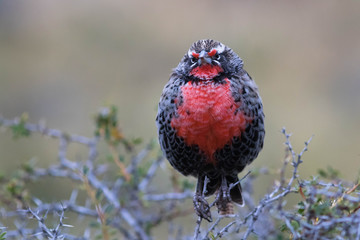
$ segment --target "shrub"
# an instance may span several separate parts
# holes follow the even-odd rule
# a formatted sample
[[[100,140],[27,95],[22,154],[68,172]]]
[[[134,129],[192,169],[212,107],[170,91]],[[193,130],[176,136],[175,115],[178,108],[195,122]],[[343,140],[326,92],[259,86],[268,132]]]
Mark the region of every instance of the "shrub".
[[[258,202],[254,199],[252,186],[254,181],[259,175],[269,172],[265,167],[247,174],[241,179],[246,206],[238,209],[234,215],[222,216],[217,214],[213,223],[204,223],[201,218],[193,221],[194,231],[185,231],[181,221],[175,220],[188,215],[195,216],[195,212],[185,200],[192,199],[194,183],[171,170],[166,170],[170,173],[167,181],[171,183],[171,188],[166,192],[152,183],[156,174],[163,174],[160,167],[165,161],[157,145],[153,141],[140,148],[140,139],[129,139],[124,136],[118,126],[116,107],[105,107],[95,117],[96,131],[92,138],[71,134],[67,134],[59,130],[49,128],[41,124],[28,124],[26,115],[13,119],[0,118],[0,124],[13,132],[14,138],[30,137],[33,133],[59,140],[58,161],[45,168],[41,168],[32,161],[23,164],[13,177],[1,176],[0,203],[0,239],[149,239],[153,239],[161,224],[168,226],[167,239],[217,239],[222,237],[236,239],[360,239],[360,190],[359,183],[351,183],[341,180],[337,170],[330,168],[319,171],[319,177],[303,180],[299,178],[299,167],[303,161],[303,155],[307,151],[311,138],[306,143],[300,154],[294,151],[290,141],[290,135],[283,128],[282,132],[285,137],[286,154],[278,179],[266,194]],[[57,179],[66,178],[72,182],[72,192],[69,198],[47,203],[31,193],[28,188],[29,183],[35,183],[45,178]],[[69,144],[80,144],[86,147],[88,152],[88,158],[72,161],[67,158]],[[286,206],[288,195],[298,195],[302,200],[295,206]],[[86,223],[74,227],[66,223],[77,219]],[[105,143],[106,149],[105,153],[98,153],[99,143]],[[85,201],[77,199],[85,192]],[[98,160],[105,158],[110,161],[105,162]],[[14,222],[14,227],[10,227],[10,222]]]

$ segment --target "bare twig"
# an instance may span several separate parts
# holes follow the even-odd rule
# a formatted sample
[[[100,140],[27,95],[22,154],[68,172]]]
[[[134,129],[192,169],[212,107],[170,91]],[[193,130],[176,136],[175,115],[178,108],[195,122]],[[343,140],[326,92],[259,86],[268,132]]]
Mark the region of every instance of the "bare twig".
[[[59,140],[57,161],[44,168],[35,167],[22,171],[16,179],[8,179],[15,202],[21,200],[21,206],[25,206],[26,210],[5,205],[0,208],[0,228],[3,232],[3,219],[14,219],[15,229],[6,228],[6,237],[10,239],[68,239],[85,240],[93,238],[94,231],[104,239],[110,239],[114,229],[125,240],[152,239],[152,229],[160,224],[168,224],[170,234],[178,239],[210,239],[230,236],[235,239],[247,239],[253,236],[260,239],[273,238],[280,235],[284,238],[301,239],[302,235],[310,239],[333,239],[335,234],[338,239],[360,239],[360,194],[358,188],[359,184],[342,181],[326,181],[317,179],[303,180],[299,178],[299,168],[312,137],[307,141],[299,155],[294,150],[289,135],[284,128],[282,132],[285,137],[286,152],[284,162],[280,170],[279,179],[270,190],[257,202],[252,195],[252,184],[257,175],[248,173],[236,183],[229,185],[230,189],[243,180],[243,196],[247,205],[234,214],[225,216],[217,215],[213,223],[203,223],[201,217],[196,220],[193,233],[186,233],[182,226],[177,227],[176,218],[194,213],[193,209],[183,207],[184,201],[192,198],[193,192],[189,190],[183,191],[174,185],[169,192],[154,194],[158,190],[155,185],[151,190],[148,188],[164,159],[162,156],[155,157],[147,171],[142,163],[144,159],[148,159],[152,149],[151,143],[137,153],[132,149],[128,149],[133,157],[127,162],[121,162],[121,178],[114,178],[109,171],[107,164],[99,165],[97,149],[100,137],[90,138],[73,134],[68,134],[56,129],[52,129],[40,124],[30,124],[23,118],[7,119],[0,117],[0,123],[5,129],[11,128],[19,134],[37,133]],[[56,177],[69,179],[76,186],[68,199],[64,199],[56,203],[47,203],[33,195],[29,202],[20,194],[18,188],[29,182],[35,182],[44,177]],[[101,228],[94,230],[86,227],[80,237],[69,234],[71,226],[64,223],[65,216],[69,211],[82,219],[88,217],[101,223]],[[68,150],[73,143],[84,145],[89,152],[86,159],[68,160]],[[285,208],[287,195],[301,192],[299,211]],[[86,201],[77,200],[79,190],[85,185],[88,195]],[[0,203],[7,203],[12,201],[0,189]],[[28,227],[29,216],[38,223],[35,227]],[[56,217],[56,224],[51,224],[49,216]],[[118,156],[116,148],[111,154]],[[216,200],[210,204],[211,209],[215,204]],[[291,176],[285,178],[289,170]],[[280,224],[282,232],[277,228]],[[288,169],[291,163],[292,169]],[[205,184],[209,183],[207,178]]]

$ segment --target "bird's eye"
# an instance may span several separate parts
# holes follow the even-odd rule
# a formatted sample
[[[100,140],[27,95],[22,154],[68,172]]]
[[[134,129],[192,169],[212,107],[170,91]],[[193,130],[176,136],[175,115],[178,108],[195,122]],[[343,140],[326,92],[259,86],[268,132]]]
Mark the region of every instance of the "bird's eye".
[[[215,60],[220,60],[220,54],[216,54],[215,56]]]
[[[199,53],[193,52],[192,53],[192,57],[191,55],[190,60],[192,64],[196,63],[198,58],[199,58]]]

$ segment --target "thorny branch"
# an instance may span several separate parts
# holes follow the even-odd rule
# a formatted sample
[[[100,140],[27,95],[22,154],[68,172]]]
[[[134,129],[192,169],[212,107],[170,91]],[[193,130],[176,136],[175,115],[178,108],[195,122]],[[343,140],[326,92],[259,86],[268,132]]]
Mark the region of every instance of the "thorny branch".
[[[305,202],[315,202],[314,199],[319,199],[320,195],[323,199],[341,199],[355,205],[353,212],[357,210],[356,206],[360,206],[360,194],[353,191],[357,187],[352,187],[347,191],[342,186],[342,184],[324,183],[319,180],[316,184],[312,181],[303,181],[298,178],[298,170],[299,166],[303,161],[303,154],[308,150],[308,146],[312,138],[305,142],[305,146],[299,154],[294,151],[290,140],[290,136],[284,128],[282,131],[285,137],[286,152],[283,166],[280,172],[280,180],[278,184],[275,184],[274,190],[264,196],[257,204],[246,202],[246,207],[239,210],[239,212],[233,216],[219,216],[214,223],[205,230],[203,236],[199,231],[194,239],[199,239],[220,238],[226,235],[230,236],[235,235],[242,239],[248,239],[251,234],[255,235],[260,239],[266,239],[273,234],[274,238],[277,231],[274,224],[274,220],[270,221],[269,212],[273,218],[280,220],[284,223],[283,228],[288,230],[294,239],[299,239],[304,236],[310,239],[328,239],[325,233],[331,230],[338,229],[342,237],[338,239],[359,239],[359,228],[352,228],[346,232],[342,227],[347,224],[352,224],[359,225],[360,214],[346,215],[340,218],[330,218],[327,216],[317,216],[319,220],[314,224],[309,224],[306,217],[284,209],[286,196],[292,193],[297,193],[300,188],[307,187],[307,198]],[[287,180],[285,176],[286,167],[289,161],[290,161],[293,168],[291,178]],[[251,175],[247,178],[244,177],[241,181],[245,180],[244,186],[248,186],[251,180]],[[221,227],[222,220],[227,218],[233,220]],[[200,221],[198,221],[196,228],[199,229]],[[295,186],[295,182],[299,182],[299,186]],[[306,207],[311,208],[310,204]],[[348,194],[353,192],[353,195]],[[252,201],[253,199],[246,199]]]
[[[63,177],[82,182],[89,185],[96,192],[101,192],[107,201],[104,207],[113,206],[115,213],[118,213],[122,220],[126,222],[131,228],[133,233],[128,229],[122,233],[130,239],[149,239],[149,235],[145,231],[143,224],[140,220],[135,217],[133,211],[121,205],[119,200],[118,191],[119,186],[113,190],[109,188],[108,183],[104,182],[99,176],[107,169],[101,169],[100,165],[95,164],[95,160],[97,156],[97,148],[99,137],[89,138],[77,135],[66,134],[59,130],[48,128],[42,124],[33,124],[24,122],[19,118],[10,120],[0,117],[0,125],[10,128],[16,126],[23,128],[31,133],[39,133],[45,136],[59,139],[59,146],[58,153],[59,163],[52,165],[45,169],[35,168],[31,175],[26,177],[35,179],[46,176]],[[73,162],[66,158],[69,143],[78,143],[88,147],[88,160],[81,162]],[[78,205],[73,201],[66,201],[68,210],[76,213],[82,216],[89,216],[101,219],[101,215],[99,211],[95,211],[89,206],[84,206]],[[129,164],[128,171],[133,172],[137,165],[148,153],[149,149],[142,151],[139,155],[133,158],[132,164]],[[143,183],[144,186],[150,182],[154,175],[156,169],[150,168]],[[1,215],[7,217],[20,215],[2,208]],[[109,221],[109,225],[117,226],[117,221],[115,217],[113,223]],[[156,162],[157,166],[163,160],[160,156]],[[44,231],[43,236],[47,237],[50,236],[48,232]],[[35,212],[42,210],[39,205]],[[46,206],[50,208],[50,204],[42,204],[42,206]],[[57,239],[61,239],[60,235],[52,238]],[[129,176],[124,176],[127,181]],[[123,231],[124,227],[118,230]],[[141,198],[137,200],[141,203]],[[35,218],[40,221],[41,218]],[[7,237],[12,235],[8,233]],[[97,208],[101,208],[100,204]],[[33,199],[34,202],[38,201]],[[121,171],[125,171],[123,168]],[[41,226],[44,227],[43,223]]]
[[[111,140],[110,154],[114,159],[115,166],[119,167],[120,177],[114,178],[105,177],[111,168],[108,164],[101,164],[98,160],[98,145],[102,140],[100,135],[90,138],[73,134],[67,134],[59,130],[49,128],[42,124],[30,124],[22,118],[16,118],[11,120],[0,117],[0,126],[6,129],[12,128],[18,134],[38,133],[59,140],[58,161],[45,168],[34,167],[29,171],[25,171],[19,181],[37,181],[43,177],[66,178],[78,185],[80,190],[84,185],[89,196],[83,204],[78,198],[79,189],[75,188],[68,199],[63,199],[56,203],[47,203],[33,195],[30,202],[17,191],[15,197],[22,200],[16,207],[3,206],[2,202],[6,202],[5,196],[0,191],[0,234],[5,231],[7,239],[67,239],[86,240],[101,235],[103,239],[112,238],[110,228],[117,230],[116,236],[127,239],[153,239],[153,228],[163,223],[169,225],[169,235],[165,238],[182,239],[217,239],[223,237],[232,237],[238,239],[247,239],[251,236],[256,236],[259,240],[281,235],[285,238],[300,239],[305,236],[309,239],[329,239],[335,236],[339,239],[360,239],[360,202],[359,183],[354,184],[332,180],[326,181],[317,179],[307,180],[299,180],[299,166],[303,161],[303,157],[312,138],[305,142],[305,146],[299,154],[294,151],[290,139],[290,135],[283,128],[282,133],[285,137],[286,152],[284,162],[280,170],[280,178],[269,193],[265,194],[257,203],[252,196],[252,187],[254,179],[268,170],[260,168],[259,172],[247,173],[241,180],[246,207],[238,208],[236,214],[225,216],[217,215],[213,223],[204,223],[201,218],[194,219],[195,213],[183,202],[192,198],[194,190],[174,185],[172,191],[163,193],[152,183],[165,158],[160,154],[153,157],[152,143],[137,152],[127,143],[127,148],[132,155],[128,161],[120,161],[115,142]],[[102,226],[98,229],[90,226],[84,229],[82,234],[71,234],[71,226],[63,222],[69,212],[75,214],[80,218],[92,218]],[[68,146],[75,143],[87,146],[88,154],[86,159],[74,161],[67,158]],[[301,200],[296,210],[285,209],[287,195],[298,193]],[[194,232],[183,232],[183,222],[176,220],[181,216],[191,215],[194,226]],[[14,219],[16,228],[12,229],[6,227],[2,221],[6,219]],[[287,180],[286,174],[289,162],[292,166],[291,175]],[[36,228],[28,224],[34,220],[38,223]],[[116,129],[117,138],[121,135]],[[215,206],[213,201],[209,207]],[[106,116],[101,115],[103,121]],[[177,179],[175,185],[180,184]]]

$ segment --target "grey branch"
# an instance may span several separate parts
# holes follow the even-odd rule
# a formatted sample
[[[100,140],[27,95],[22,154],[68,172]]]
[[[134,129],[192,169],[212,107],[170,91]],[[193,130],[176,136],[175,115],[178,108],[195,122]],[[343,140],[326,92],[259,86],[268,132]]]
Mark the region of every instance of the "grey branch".
[[[163,223],[169,225],[169,239],[216,239],[222,237],[230,237],[234,239],[246,239],[253,237],[260,239],[274,238],[281,233],[277,227],[282,224],[285,232],[294,239],[300,239],[304,236],[313,239],[332,239],[331,231],[336,231],[338,239],[360,239],[360,195],[357,184],[343,182],[299,179],[299,167],[303,161],[304,155],[312,138],[308,140],[300,153],[295,152],[291,143],[289,134],[283,128],[282,133],[285,137],[286,152],[283,164],[280,169],[279,180],[274,183],[271,189],[258,201],[254,201],[252,185],[257,176],[254,172],[246,174],[241,180],[243,187],[243,195],[246,205],[233,215],[225,216],[216,215],[213,223],[204,223],[201,218],[193,219],[194,229],[191,234],[184,232],[183,227],[173,220],[181,216],[194,213],[193,209],[184,209],[184,202],[192,198],[193,192],[189,190],[178,192],[174,189],[164,193],[152,182],[164,158],[161,154],[153,158],[151,143],[137,152],[131,150],[131,158],[126,163],[126,171],[133,177],[129,182],[123,177],[111,178],[107,174],[112,167],[108,164],[100,164],[98,158],[98,146],[101,141],[99,137],[86,137],[49,128],[43,125],[23,122],[19,117],[11,120],[0,117],[0,124],[6,129],[22,125],[26,130],[59,140],[57,161],[44,168],[35,167],[30,171],[22,173],[21,180],[25,183],[29,181],[35,182],[44,177],[59,178],[68,178],[76,186],[88,185],[96,194],[97,201],[89,197],[84,203],[79,203],[77,187],[72,192],[70,197],[54,203],[47,203],[34,196],[28,204],[20,195],[14,202],[22,202],[14,208],[15,204],[6,204],[0,208],[0,234],[5,231],[7,239],[62,239],[85,240],[94,238],[93,233],[102,234],[101,230],[95,230],[87,227],[77,236],[69,233],[71,226],[64,223],[67,214],[71,212],[81,218],[91,218],[115,230],[126,240],[153,239],[152,234],[156,226]],[[302,192],[303,216],[296,210],[285,208],[287,195]],[[69,146],[75,143],[87,147],[88,151],[86,159],[70,160],[67,155]],[[312,209],[323,203],[317,199],[329,200],[331,204],[328,211],[337,211],[338,216],[332,218],[327,214],[312,215]],[[3,219],[14,220],[15,228],[4,228]],[[342,208],[350,208],[348,213],[341,215]],[[37,221],[37,227],[28,226],[31,221]],[[152,161],[150,167],[144,163],[144,159]],[[49,215],[56,219],[55,223],[50,221]],[[261,169],[260,174],[269,172],[265,169]],[[0,201],[5,201],[3,196],[0,191]],[[214,201],[210,206],[214,211]]]

